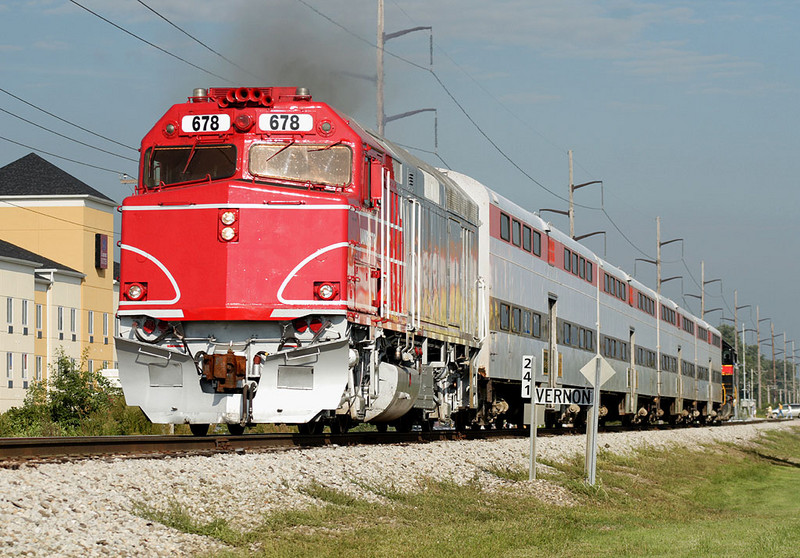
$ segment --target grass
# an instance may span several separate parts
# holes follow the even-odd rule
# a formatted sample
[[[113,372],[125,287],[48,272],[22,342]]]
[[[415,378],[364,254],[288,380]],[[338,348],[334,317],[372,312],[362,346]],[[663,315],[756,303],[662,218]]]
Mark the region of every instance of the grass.
[[[232,551],[209,555],[214,557],[275,556],[347,557],[352,556],[457,557],[622,556],[793,556],[800,550],[800,468],[785,463],[800,459],[800,429],[768,433],[755,451],[722,444],[696,451],[644,449],[633,455],[621,456],[603,451],[598,456],[598,482],[593,488],[583,484],[583,456],[564,462],[547,462],[551,468],[545,477],[571,490],[576,506],[556,506],[539,501],[528,486],[526,470],[497,466],[484,469],[510,483],[510,489],[485,491],[474,478],[464,486],[451,482],[422,481],[419,490],[407,494],[394,488],[361,486],[382,497],[381,503],[367,502],[313,482],[303,491],[321,504],[308,510],[270,514],[249,531],[237,531],[221,519],[198,524],[175,504],[159,512],[140,504],[137,513],[187,532],[206,535],[229,545]]]

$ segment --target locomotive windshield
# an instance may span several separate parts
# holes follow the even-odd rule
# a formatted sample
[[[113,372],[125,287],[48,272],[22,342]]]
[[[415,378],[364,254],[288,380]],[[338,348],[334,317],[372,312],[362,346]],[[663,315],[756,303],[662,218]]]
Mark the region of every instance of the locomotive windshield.
[[[187,146],[158,146],[147,149],[145,156],[144,181],[145,187],[152,188],[161,185],[168,185],[199,180],[211,180],[233,176],[236,169],[236,148],[232,145],[189,145]]]
[[[271,144],[261,143],[252,145],[249,152],[249,165],[250,173],[258,177],[282,179],[306,183],[323,184],[343,187],[351,182],[352,152],[348,146],[335,144],[327,145],[316,145],[289,143]]]

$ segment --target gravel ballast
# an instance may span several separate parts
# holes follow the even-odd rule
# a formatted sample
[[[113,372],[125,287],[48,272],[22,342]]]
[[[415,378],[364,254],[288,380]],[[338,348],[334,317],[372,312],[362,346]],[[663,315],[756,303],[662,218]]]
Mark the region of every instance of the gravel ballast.
[[[276,452],[155,459],[86,460],[72,463],[25,465],[17,469],[0,469],[0,556],[73,557],[129,556],[133,557],[188,556],[217,547],[217,542],[199,536],[189,535],[136,516],[133,512],[136,502],[164,511],[176,504],[199,521],[226,516],[237,528],[258,523],[262,513],[318,504],[302,490],[313,481],[363,499],[379,499],[373,488],[390,486],[397,490],[415,490],[420,478],[446,479],[464,483],[477,479],[487,490],[508,483],[483,469],[528,467],[529,440],[521,438],[480,441],[439,442],[411,445],[342,447],[338,446]],[[754,440],[765,430],[791,427],[793,420],[712,428],[599,434],[598,447],[621,454],[645,446],[660,448],[676,445],[691,447],[718,442],[742,444]],[[585,452],[585,436],[562,436],[538,439],[537,458],[556,460]],[[543,500],[569,506],[570,495],[554,483],[536,480],[528,489]]]

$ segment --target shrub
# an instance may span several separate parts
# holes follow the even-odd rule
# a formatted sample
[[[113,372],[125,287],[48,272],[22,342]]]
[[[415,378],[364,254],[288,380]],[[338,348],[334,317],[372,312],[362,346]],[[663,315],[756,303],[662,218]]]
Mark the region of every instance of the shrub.
[[[59,349],[56,364],[51,367],[49,381],[35,382],[29,387],[22,406],[13,408],[0,416],[0,436],[31,436],[110,435],[162,433],[163,428],[152,425],[139,408],[126,406],[121,390],[112,386],[109,381],[98,372],[90,372],[84,369],[85,354],[79,365]]]

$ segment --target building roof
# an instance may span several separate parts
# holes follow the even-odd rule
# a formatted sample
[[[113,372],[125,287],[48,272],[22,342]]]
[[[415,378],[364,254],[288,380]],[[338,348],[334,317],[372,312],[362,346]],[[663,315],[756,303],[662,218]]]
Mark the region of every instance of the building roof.
[[[115,203],[112,199],[76,178],[34,153],[31,153],[0,168],[0,196],[45,196],[88,195]]]
[[[54,269],[83,275],[82,273],[74,269],[27,250],[4,240],[0,240],[0,258],[10,258],[29,262],[37,264],[37,269]]]

